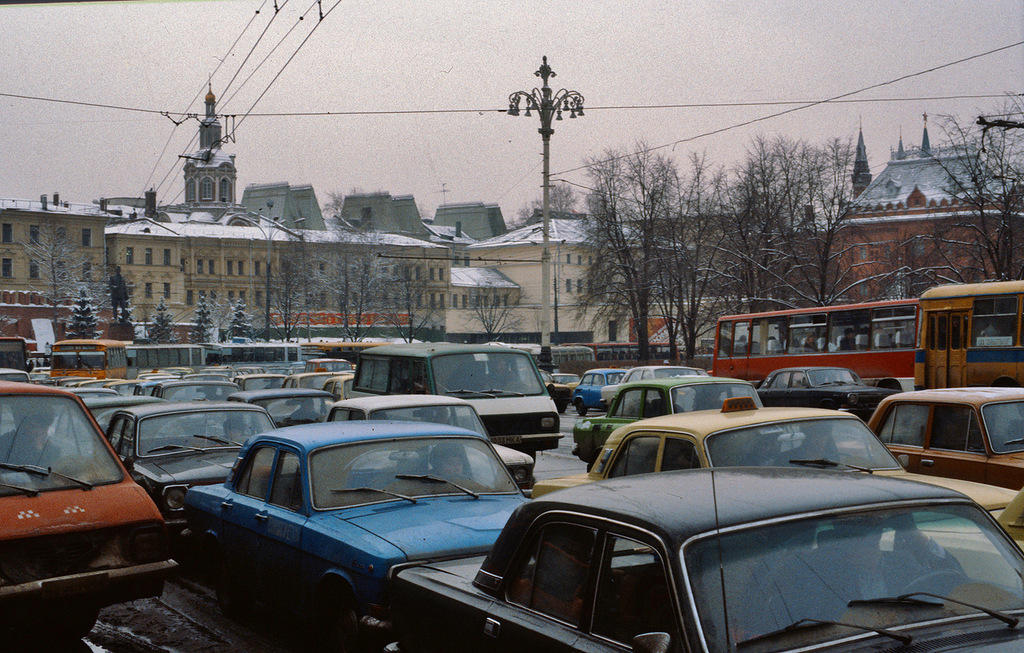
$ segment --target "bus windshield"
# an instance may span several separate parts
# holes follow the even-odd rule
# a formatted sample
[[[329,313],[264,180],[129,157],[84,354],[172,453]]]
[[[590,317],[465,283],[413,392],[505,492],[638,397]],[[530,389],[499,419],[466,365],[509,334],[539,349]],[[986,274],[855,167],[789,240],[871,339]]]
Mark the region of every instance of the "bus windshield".
[[[101,351],[54,351],[52,355],[52,361],[51,366],[55,369],[84,369],[99,370],[104,368],[105,352]]]
[[[481,396],[541,395],[546,391],[529,355],[522,353],[506,352],[482,352],[480,353],[452,354],[434,357],[432,362],[434,381],[438,393],[466,398]]]

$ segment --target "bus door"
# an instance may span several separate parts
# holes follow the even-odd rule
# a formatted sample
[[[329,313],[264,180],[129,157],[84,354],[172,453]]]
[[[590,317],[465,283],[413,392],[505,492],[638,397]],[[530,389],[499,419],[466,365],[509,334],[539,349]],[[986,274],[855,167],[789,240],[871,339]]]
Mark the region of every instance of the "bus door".
[[[941,388],[948,387],[947,380],[947,374],[949,361],[948,350],[949,312],[926,312],[927,320],[927,331],[925,371],[926,388]]]
[[[969,337],[968,324],[968,311],[952,311],[948,313],[949,339],[946,360],[946,387],[963,387],[967,385],[967,363],[966,359],[967,343]]]

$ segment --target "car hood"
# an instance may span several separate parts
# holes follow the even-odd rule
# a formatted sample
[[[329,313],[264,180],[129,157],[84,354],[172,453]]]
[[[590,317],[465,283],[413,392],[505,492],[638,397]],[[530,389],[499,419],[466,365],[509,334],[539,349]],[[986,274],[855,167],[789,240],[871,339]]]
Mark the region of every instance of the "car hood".
[[[536,482],[531,493],[531,497],[535,498],[557,490],[573,487],[594,481],[600,479],[599,475],[592,475],[589,473],[584,473],[553,479],[549,479]]]
[[[202,484],[223,481],[227,476],[238,455],[239,448],[227,448],[181,454],[174,454],[153,459],[142,459],[135,462],[136,470],[150,476],[155,480],[165,484],[172,483]]]
[[[409,560],[473,555],[488,551],[515,508],[526,500],[522,495],[481,495],[478,500],[468,496],[451,496],[419,498],[415,504],[404,501],[366,506],[345,510],[339,518],[362,528],[401,549]]]
[[[970,481],[891,470],[873,472],[879,475],[893,476],[907,480],[917,481],[957,491],[966,495],[987,510],[996,510],[1005,508],[1018,493],[1009,489]]]

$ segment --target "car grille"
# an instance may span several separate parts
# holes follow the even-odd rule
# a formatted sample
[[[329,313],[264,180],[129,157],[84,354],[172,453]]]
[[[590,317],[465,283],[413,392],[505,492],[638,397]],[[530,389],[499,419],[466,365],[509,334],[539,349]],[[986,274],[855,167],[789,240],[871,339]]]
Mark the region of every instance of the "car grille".
[[[521,435],[548,432],[557,432],[558,419],[555,413],[544,413],[524,415],[516,414],[494,415],[480,415],[490,436]],[[554,417],[556,426],[547,428],[541,428],[540,423],[543,417]]]
[[[111,532],[104,530],[40,537],[3,543],[0,547],[0,575],[11,583],[16,584],[71,574],[88,570],[91,564],[100,554],[105,544],[115,535]]]

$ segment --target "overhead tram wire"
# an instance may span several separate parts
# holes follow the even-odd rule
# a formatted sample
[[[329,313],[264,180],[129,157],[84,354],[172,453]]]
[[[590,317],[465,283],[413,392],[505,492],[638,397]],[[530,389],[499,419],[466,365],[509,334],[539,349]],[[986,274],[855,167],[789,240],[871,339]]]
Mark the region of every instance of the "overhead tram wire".
[[[254,43],[237,68],[235,72],[224,88],[220,91],[222,95],[226,94],[242,70],[249,59],[264,37],[274,21],[290,0],[286,0],[279,6],[275,3],[274,7],[275,11]],[[230,100],[230,96],[221,102],[225,104]],[[262,62],[256,66],[253,72],[259,69]],[[232,98],[238,89],[237,89],[231,94]],[[243,86],[245,82],[243,82],[239,89]]]
[[[1013,43],[922,70],[841,94],[735,124],[665,144],[644,149],[637,152],[603,160],[597,163],[605,163],[641,153],[647,153],[667,148],[709,136],[721,133],[799,111],[826,103],[836,103],[850,96],[854,95],[916,77],[1023,45],[1024,40]],[[558,175],[579,171],[591,167],[585,165],[552,173]]]

